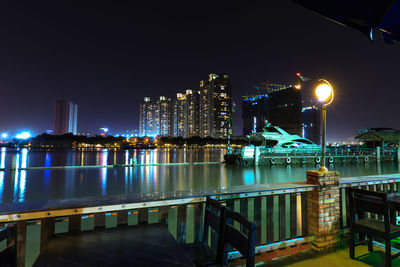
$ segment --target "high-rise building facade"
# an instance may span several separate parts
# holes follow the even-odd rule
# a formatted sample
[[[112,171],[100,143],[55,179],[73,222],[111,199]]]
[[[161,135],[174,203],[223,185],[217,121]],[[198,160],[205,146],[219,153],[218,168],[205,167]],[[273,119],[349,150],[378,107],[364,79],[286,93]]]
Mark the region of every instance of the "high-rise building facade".
[[[163,136],[168,136],[172,135],[172,118],[173,120],[172,108],[171,99],[164,96],[160,96],[159,100],[159,104],[160,130],[160,135]]]
[[[196,136],[200,136],[200,92],[195,90],[186,90],[187,112],[187,133],[189,137]]]
[[[172,109],[171,102],[170,98],[160,96],[158,100],[153,100],[149,97],[145,97],[143,101],[140,106],[140,111],[139,134],[141,136],[162,136],[171,135],[172,115]]]
[[[262,94],[258,95],[244,96],[242,98],[242,108],[243,130],[243,134],[246,135],[257,132],[261,132],[264,126],[267,119],[267,112],[268,94]]]
[[[176,98],[174,102],[174,113],[173,122],[174,120],[173,127],[173,135],[176,136],[187,137],[188,135],[187,114],[187,101],[186,94],[181,93],[177,93]]]
[[[283,88],[272,90],[267,90],[268,94],[261,94],[257,95],[245,96],[242,99],[243,134],[247,135],[254,132],[261,132],[265,124],[266,119],[272,124],[280,127],[289,133],[301,135],[302,129],[302,100],[300,91],[293,87],[281,87]]]
[[[77,123],[78,109],[78,105],[73,103],[72,101],[59,99],[55,101],[54,105],[53,128],[53,135],[61,135],[69,133],[76,135],[77,131]]]
[[[314,93],[314,90],[317,85],[317,81],[310,80],[301,83],[302,103],[302,136],[312,141],[317,144],[320,144],[321,129],[320,118],[320,113],[319,104],[316,100]]]
[[[222,74],[209,74],[209,81],[200,81],[200,136],[203,137],[210,136],[216,138],[227,138],[229,134],[229,130],[232,134],[232,128],[229,121],[232,115],[232,89],[230,81],[228,79],[228,75]]]

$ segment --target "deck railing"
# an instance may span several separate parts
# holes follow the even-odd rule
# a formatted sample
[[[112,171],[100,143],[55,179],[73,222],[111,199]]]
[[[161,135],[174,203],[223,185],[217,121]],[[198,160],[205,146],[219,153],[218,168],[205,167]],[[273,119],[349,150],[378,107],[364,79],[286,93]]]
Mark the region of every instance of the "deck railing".
[[[145,194],[76,199],[29,203],[8,203],[0,205],[0,223],[4,226],[11,224],[17,224],[17,252],[18,266],[25,266],[25,262],[32,263],[39,253],[45,246],[49,238],[55,233],[79,231],[88,231],[99,228],[125,227],[140,224],[162,223],[168,225],[169,230],[179,243],[191,243],[201,241],[203,230],[204,203],[206,196],[214,197],[233,210],[238,212],[256,222],[257,226],[256,235],[256,253],[264,252],[309,242],[314,238],[309,234],[308,212],[307,207],[308,192],[319,186],[300,182],[278,184],[244,186],[210,189],[197,191],[193,190],[180,192]],[[340,183],[340,225],[343,230],[347,227],[347,221],[346,187],[360,187],[378,191],[388,189],[395,192],[400,190],[400,176],[396,177],[392,175],[385,177],[375,177],[341,178]],[[240,253],[230,252],[230,258],[240,257]],[[210,234],[210,246],[215,240],[214,235]]]
[[[47,241],[54,233],[91,230],[96,228],[121,227],[140,224],[157,223],[163,223],[167,225],[169,230],[179,243],[188,243],[197,242],[202,239],[202,230],[205,196],[212,196],[228,207],[242,214],[257,223],[257,253],[273,249],[277,244],[281,247],[303,243],[308,241],[307,205],[307,192],[312,190],[314,186],[301,182],[293,183],[232,187],[228,189],[220,188],[202,191],[191,191],[155,194],[145,194],[99,198],[93,198],[53,201],[38,203],[3,204],[0,216],[0,222],[5,226],[11,223],[17,223],[17,240],[18,266],[25,266],[26,255],[29,262],[36,258],[39,252],[35,247],[43,249]],[[32,240],[32,236],[27,227],[40,227],[36,240]],[[240,257],[240,254],[232,252],[230,258]],[[211,236],[210,242],[216,239]],[[17,213],[10,211],[17,209]],[[27,244],[27,238],[31,240]]]

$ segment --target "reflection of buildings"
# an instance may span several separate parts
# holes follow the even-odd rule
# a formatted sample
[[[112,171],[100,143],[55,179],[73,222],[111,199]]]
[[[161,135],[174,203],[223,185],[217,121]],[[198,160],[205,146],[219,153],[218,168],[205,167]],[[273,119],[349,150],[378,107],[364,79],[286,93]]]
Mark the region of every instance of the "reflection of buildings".
[[[220,74],[209,74],[209,81],[201,81],[200,84],[201,99],[200,104],[200,136],[203,137],[209,136],[217,138],[224,138],[228,137],[228,133],[229,127],[228,118],[232,116],[232,90],[230,81],[228,79],[228,75]]]
[[[271,124],[279,127],[291,134],[298,134],[316,143],[319,143],[320,129],[320,125],[319,121],[320,117],[319,110],[313,101],[314,97],[311,93],[311,89],[313,88],[313,84],[309,83],[305,83],[300,90],[293,87],[287,87],[280,85],[275,85],[270,88],[268,84],[260,84],[256,88],[259,94],[242,97],[243,134],[247,135],[253,132],[260,132],[265,125],[265,120],[268,120]]]
[[[149,136],[166,135],[170,135],[172,130],[171,127],[172,114],[171,101],[170,99],[163,96],[160,96],[158,100],[154,101],[149,97],[145,97],[143,101],[140,106],[139,136]]]
[[[54,110],[53,133],[55,135],[61,135],[69,133],[76,135],[77,131],[77,119],[78,105],[73,103],[72,101],[59,99],[55,101],[54,106]]]

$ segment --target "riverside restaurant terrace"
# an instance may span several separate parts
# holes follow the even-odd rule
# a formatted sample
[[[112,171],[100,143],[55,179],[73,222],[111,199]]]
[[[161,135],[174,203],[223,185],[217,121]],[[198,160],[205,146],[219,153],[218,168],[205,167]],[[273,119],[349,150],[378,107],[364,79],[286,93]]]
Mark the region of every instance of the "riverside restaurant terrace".
[[[33,202],[7,203],[2,205],[0,219],[2,226],[1,236],[3,249],[0,255],[2,266],[35,266],[72,265],[84,266],[93,265],[102,266],[138,264],[147,265],[193,266],[202,263],[201,259],[213,260],[216,264],[233,266],[246,265],[299,266],[310,263],[316,266],[390,266],[383,254],[384,238],[373,238],[373,252],[368,252],[367,245],[355,248],[355,259],[350,258],[347,246],[350,234],[351,204],[347,201],[350,188],[360,188],[375,192],[399,192],[400,174],[347,178],[340,178],[338,172],[332,171],[328,172],[308,171],[306,182],[241,186],[169,193],[139,194]],[[396,220],[400,205],[392,204],[390,215],[393,229],[397,229]],[[366,218],[383,223],[384,216],[368,212]],[[216,199],[224,212],[208,203]],[[397,242],[394,238],[392,253],[398,252]],[[364,240],[365,235],[356,233],[356,239]],[[397,258],[390,262],[395,266],[400,262]],[[243,246],[234,240],[242,240],[247,245]]]

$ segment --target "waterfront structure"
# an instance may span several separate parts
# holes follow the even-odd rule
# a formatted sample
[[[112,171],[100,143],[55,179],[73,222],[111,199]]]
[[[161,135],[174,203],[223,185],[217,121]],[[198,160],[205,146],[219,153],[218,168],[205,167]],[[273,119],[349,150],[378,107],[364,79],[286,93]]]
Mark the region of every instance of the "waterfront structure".
[[[202,137],[227,138],[232,132],[232,128],[229,121],[232,115],[232,87],[227,74],[210,74],[208,81],[202,80],[200,83],[200,136]]]
[[[172,108],[171,99],[164,96],[160,96],[158,100],[153,100],[149,97],[145,97],[143,101],[140,105],[140,111],[139,134],[141,136],[162,136],[171,135],[172,115]]]
[[[280,89],[266,90],[269,93],[263,94],[246,96],[242,97],[242,102],[243,108],[242,112],[243,120],[243,134],[247,135],[253,133],[262,131],[265,126],[265,121],[268,120],[274,125],[276,125],[291,134],[301,135],[302,123],[302,107],[301,94],[299,90],[293,87],[281,87]]]
[[[53,135],[63,135],[69,133],[76,135],[77,131],[77,123],[78,109],[78,105],[73,103],[72,101],[59,99],[54,102],[53,128]]]

